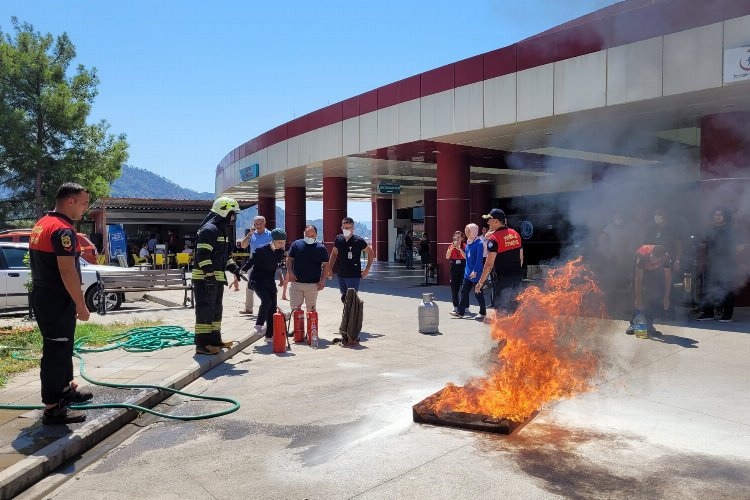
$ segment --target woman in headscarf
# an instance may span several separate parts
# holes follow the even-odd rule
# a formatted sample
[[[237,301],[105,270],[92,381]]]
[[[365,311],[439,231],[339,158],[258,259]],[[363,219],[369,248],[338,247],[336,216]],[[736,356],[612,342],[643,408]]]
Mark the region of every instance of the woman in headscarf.
[[[472,223],[465,226],[465,234],[467,238],[467,242],[464,250],[465,256],[465,268],[460,293],[460,302],[455,312],[451,312],[452,316],[463,317],[469,306],[469,292],[475,289],[475,285],[479,281],[483,268],[483,256],[484,246],[482,240],[478,237],[479,229],[476,224]],[[483,320],[486,314],[486,308],[484,296],[481,292],[474,293],[480,308],[479,314],[474,318],[478,320]]]

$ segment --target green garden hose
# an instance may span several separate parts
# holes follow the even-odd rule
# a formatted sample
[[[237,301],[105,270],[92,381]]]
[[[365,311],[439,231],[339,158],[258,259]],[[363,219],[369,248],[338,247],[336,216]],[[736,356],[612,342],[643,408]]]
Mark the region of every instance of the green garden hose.
[[[80,374],[82,378],[92,384],[106,387],[122,389],[153,389],[200,399],[230,403],[232,407],[223,411],[187,416],[172,415],[163,413],[144,407],[123,403],[92,404],[70,405],[69,408],[79,410],[121,408],[130,409],[170,419],[185,421],[213,418],[233,413],[240,408],[240,403],[234,399],[214,396],[209,396],[190,393],[167,387],[147,384],[121,384],[98,381],[87,376],[85,372],[85,363],[82,353],[103,352],[122,348],[127,352],[151,352],[170,347],[193,345],[193,333],[178,326],[156,326],[135,328],[111,337],[108,344],[100,348],[85,347],[87,337],[83,337],[77,340],[74,345],[74,356],[80,360]],[[17,410],[24,410],[45,409],[44,405],[8,405],[0,404],[0,409]],[[32,350],[29,348],[7,347],[12,350],[12,358],[31,360],[39,358],[24,356],[20,352]]]

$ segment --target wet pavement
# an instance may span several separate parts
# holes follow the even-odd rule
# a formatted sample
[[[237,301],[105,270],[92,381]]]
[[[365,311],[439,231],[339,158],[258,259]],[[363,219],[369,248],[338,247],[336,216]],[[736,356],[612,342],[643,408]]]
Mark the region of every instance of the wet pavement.
[[[290,352],[276,356],[266,344],[255,343],[189,385],[187,391],[237,398],[243,406],[238,412],[216,419],[184,423],[157,419],[44,497],[61,499],[86,498],[445,498],[748,498],[750,490],[750,342],[744,311],[738,311],[739,322],[731,325],[684,323],[658,326],[665,335],[660,339],[641,340],[624,334],[624,321],[600,320],[579,339],[596,353],[601,365],[594,391],[544,407],[534,419],[508,437],[412,423],[411,406],[451,382],[459,383],[482,372],[491,346],[487,325],[472,319],[451,319],[448,287],[433,287],[440,301],[440,335],[422,335],[417,332],[418,287],[404,277],[364,283],[361,296],[366,305],[361,349],[347,349],[331,344],[341,315],[337,292],[328,288],[320,294],[321,349],[295,344]],[[214,404],[177,397],[165,401],[167,411],[184,414],[220,408]]]

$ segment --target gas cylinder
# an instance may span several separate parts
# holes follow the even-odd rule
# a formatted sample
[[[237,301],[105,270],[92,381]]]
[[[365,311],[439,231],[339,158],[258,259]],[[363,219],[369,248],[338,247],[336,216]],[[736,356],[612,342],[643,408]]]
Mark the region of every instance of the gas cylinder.
[[[308,345],[312,346],[313,340],[313,329],[317,334],[318,328],[318,313],[313,306],[309,312],[308,310],[307,317],[307,339]]]
[[[286,352],[286,337],[287,333],[286,324],[286,319],[280,308],[277,308],[277,312],[273,316],[273,326],[274,330],[272,343],[273,345],[273,353],[282,353]]]
[[[304,342],[305,336],[305,315],[300,306],[294,310],[292,314],[293,316],[293,323],[294,341],[295,343]]]
[[[434,302],[434,297],[432,293],[422,293],[422,303],[419,304],[418,309],[418,316],[419,332],[425,334],[439,333],[439,310],[438,305]]]

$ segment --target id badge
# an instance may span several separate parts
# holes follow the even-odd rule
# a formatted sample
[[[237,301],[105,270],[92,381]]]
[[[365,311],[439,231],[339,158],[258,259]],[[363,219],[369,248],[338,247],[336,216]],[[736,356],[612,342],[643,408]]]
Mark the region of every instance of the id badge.
[[[459,264],[462,262],[460,260],[456,260],[455,263],[455,264]]]
[[[353,252],[351,251],[349,251],[347,255],[348,260],[352,260],[353,258]]]

